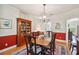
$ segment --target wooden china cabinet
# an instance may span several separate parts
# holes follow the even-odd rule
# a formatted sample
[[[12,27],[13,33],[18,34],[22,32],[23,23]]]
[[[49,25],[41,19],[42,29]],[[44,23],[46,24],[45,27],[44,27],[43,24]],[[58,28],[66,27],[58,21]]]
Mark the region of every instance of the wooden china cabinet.
[[[18,18],[17,19],[17,45],[18,47],[21,46],[25,45],[25,41],[27,33],[30,33],[31,35],[31,21],[26,19]]]

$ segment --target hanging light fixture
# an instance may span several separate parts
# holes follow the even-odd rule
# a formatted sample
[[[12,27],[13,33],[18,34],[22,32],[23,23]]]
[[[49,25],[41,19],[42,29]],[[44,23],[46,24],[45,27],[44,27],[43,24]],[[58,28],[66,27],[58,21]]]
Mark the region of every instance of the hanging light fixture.
[[[46,19],[46,15],[45,10],[46,12],[45,8],[46,4],[43,4],[44,8],[43,19],[44,23]]]

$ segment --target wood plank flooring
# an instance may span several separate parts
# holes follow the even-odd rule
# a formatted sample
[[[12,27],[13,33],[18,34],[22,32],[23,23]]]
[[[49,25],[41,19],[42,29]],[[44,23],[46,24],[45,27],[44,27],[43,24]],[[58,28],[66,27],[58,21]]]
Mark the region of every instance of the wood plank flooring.
[[[12,55],[12,54],[21,50],[24,48],[26,48],[25,44],[24,46],[18,47],[8,50],[2,53],[5,55]]]
[[[12,55],[12,54],[21,50],[24,48],[26,48],[25,44],[24,46],[18,47],[8,50],[2,53],[5,55]],[[56,45],[63,45],[67,48],[67,52],[69,52],[68,49],[67,43],[66,42],[62,42],[56,41]]]

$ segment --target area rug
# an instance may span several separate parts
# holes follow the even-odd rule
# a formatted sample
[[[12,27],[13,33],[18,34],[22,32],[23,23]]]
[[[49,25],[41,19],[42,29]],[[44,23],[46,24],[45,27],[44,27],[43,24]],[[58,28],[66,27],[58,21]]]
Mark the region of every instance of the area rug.
[[[54,55],[67,55],[67,51],[65,46],[60,45],[56,45],[56,48],[54,53],[56,54]]]
[[[27,48],[23,48],[23,49],[17,52],[13,53],[13,55],[27,55]],[[38,48],[37,50],[37,54],[40,50],[41,52],[41,48]],[[32,47],[34,52],[35,52],[35,47],[34,46]]]
[[[3,53],[0,53],[0,55],[3,55]]]
[[[67,55],[67,52],[65,47],[60,45],[56,45],[56,48],[54,53],[56,54],[54,55]],[[22,50],[15,53],[12,55],[27,55],[27,49],[26,48],[22,49]],[[41,50],[41,49],[40,47],[37,51],[37,52]]]

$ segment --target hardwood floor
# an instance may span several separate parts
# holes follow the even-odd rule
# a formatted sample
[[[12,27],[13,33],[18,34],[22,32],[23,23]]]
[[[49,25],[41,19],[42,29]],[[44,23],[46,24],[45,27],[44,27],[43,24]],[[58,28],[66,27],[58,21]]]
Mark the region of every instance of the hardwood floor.
[[[24,48],[26,48],[25,44],[24,46],[18,47],[8,50],[2,53],[5,55],[12,55],[12,54],[21,50]]]
[[[25,48],[26,48],[25,44],[24,46],[18,47],[8,50],[2,53],[5,55],[13,55],[13,53],[17,52]],[[54,44],[58,45],[62,45],[66,47],[67,51],[68,55],[69,54],[68,47],[66,42],[62,42],[56,41],[56,43]]]

